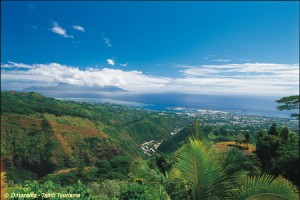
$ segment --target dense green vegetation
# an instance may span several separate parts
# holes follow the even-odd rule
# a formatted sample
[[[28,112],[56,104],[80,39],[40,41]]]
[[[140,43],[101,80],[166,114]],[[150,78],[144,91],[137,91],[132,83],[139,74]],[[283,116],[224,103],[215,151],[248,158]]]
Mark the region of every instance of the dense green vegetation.
[[[298,199],[299,173],[299,134],[289,130],[287,126],[279,127],[274,123],[270,125],[269,130],[243,131],[229,130],[225,123],[221,126],[201,125],[199,117],[193,118],[183,115],[168,113],[162,113],[107,104],[94,104],[63,101],[44,97],[36,93],[1,92],[1,160],[5,169],[5,175],[8,194],[36,194],[38,199],[58,199],[71,194],[79,195],[81,199],[181,199]],[[151,140],[162,141],[156,154],[147,158],[140,148],[141,144]],[[216,148],[216,143],[221,141],[230,141],[235,144],[225,149]],[[249,151],[249,144],[256,144],[256,151]],[[170,132],[180,129],[173,137]],[[14,199],[26,199],[21,196]]]
[[[182,129],[177,134],[172,137],[167,139],[162,142],[158,149],[158,152],[163,153],[168,153],[173,152],[183,145],[187,143],[188,141],[188,137],[193,135],[194,133],[197,139],[198,138],[205,138],[209,139],[205,142],[210,142],[211,144],[216,143],[222,141],[237,141],[237,142],[245,140],[249,143],[250,141],[255,142],[255,133],[250,133],[246,131],[235,132],[229,131],[226,127],[226,126],[217,127],[206,125],[208,126],[198,126],[200,125],[195,126],[194,124],[190,124]],[[199,127],[197,128],[195,130],[195,127]]]
[[[243,199],[259,197],[263,200],[266,196],[273,198],[280,197],[280,199],[297,199],[296,188],[290,182],[283,178],[276,178],[268,174],[261,173],[260,163],[255,155],[245,155],[235,148],[228,151],[219,152],[212,149],[199,140],[190,138],[188,143],[184,145],[172,155],[175,159],[174,163],[171,169],[164,173],[159,170],[157,165],[151,166],[151,162],[140,159],[137,159],[131,164],[130,177],[139,184],[129,188],[123,194],[123,199],[128,199],[133,196],[140,198],[148,197],[144,199]]]
[[[300,175],[299,170],[299,166],[300,162],[299,157],[299,134],[294,133],[289,131],[287,127],[277,128],[276,124],[272,124],[267,134],[261,130],[259,131],[257,139],[256,147],[256,151],[257,155],[261,161],[263,169],[266,172],[278,176],[279,174],[289,179],[295,184],[299,186],[300,183],[299,180]]]
[[[290,180],[299,187],[300,182],[299,181],[300,176],[298,167],[300,163],[299,158],[299,133],[296,133],[289,130],[287,126],[281,127],[277,127],[275,123],[273,123],[267,132],[261,129],[257,131],[256,135],[251,135],[247,132],[243,134],[235,135],[237,134],[228,134],[226,130],[222,127],[219,129],[214,129],[207,127],[206,128],[200,127],[200,132],[204,133],[207,137],[211,143],[213,141],[218,142],[220,138],[216,137],[212,139],[211,135],[214,134],[214,136],[220,136],[225,139],[221,141],[227,141],[231,140],[236,142],[237,144],[241,143],[248,144],[251,140],[256,146],[256,153],[261,162],[263,171],[271,174],[276,176],[280,175]],[[192,136],[195,131],[194,126],[190,125],[182,130],[177,134],[170,138],[162,142],[158,149],[158,152],[163,153],[168,153],[173,152],[188,142],[189,136]],[[207,131],[209,133],[207,136]]]
[[[140,144],[153,139],[160,140],[170,136],[170,132],[177,126],[184,126],[190,119],[186,117],[181,117],[174,114],[168,114],[161,116],[154,112],[107,104],[100,104],[78,103],[47,98],[35,93],[1,92],[1,156],[5,169],[7,169],[7,178],[9,182],[16,183],[26,180],[39,178],[60,169],[84,166],[95,166],[96,162],[104,159],[109,160],[118,155],[122,155],[127,156],[131,159],[137,156],[145,156],[140,148]]]

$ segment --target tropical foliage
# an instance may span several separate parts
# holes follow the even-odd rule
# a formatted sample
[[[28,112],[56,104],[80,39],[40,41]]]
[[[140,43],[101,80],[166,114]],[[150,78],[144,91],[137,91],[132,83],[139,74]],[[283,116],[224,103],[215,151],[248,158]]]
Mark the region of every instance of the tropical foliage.
[[[36,199],[43,199],[42,194],[79,194],[81,199],[139,199],[152,200],[215,199],[298,199],[298,189],[294,184],[299,185],[299,135],[291,130],[287,126],[278,127],[274,122],[267,131],[260,129],[256,135],[252,132],[232,132],[226,125],[218,126],[200,126],[199,115],[195,118],[169,113],[158,113],[146,110],[108,104],[94,104],[63,101],[44,97],[36,93],[1,92],[1,160],[6,173],[1,171],[1,185],[6,178],[7,193],[36,194],[40,196]],[[146,158],[139,145],[149,140],[162,141],[155,156]],[[214,142],[231,140],[233,144],[236,137],[248,147],[253,147],[253,142],[256,141],[256,151],[240,150],[238,145],[232,145],[225,149],[218,149]],[[46,199],[62,199],[57,196],[50,196]],[[172,137],[170,133],[175,130],[176,134]]]
[[[34,180],[42,177],[48,174],[62,169],[83,166],[95,166],[96,162],[100,160],[110,160],[118,155],[125,156],[131,158],[144,155],[140,147],[141,143],[151,140],[160,140],[170,136],[170,132],[176,127],[181,126],[189,122],[190,118],[179,116],[175,114],[167,114],[162,116],[157,113],[149,111],[108,104],[95,104],[64,101],[44,97],[36,93],[1,92],[1,156],[4,166],[7,171],[7,178],[10,183],[20,183],[24,180]],[[124,163],[131,161],[123,161],[115,159],[111,163],[116,165],[120,161],[121,165],[109,174],[110,177],[127,178],[128,169],[124,168]]]
[[[298,118],[296,119],[299,119],[300,115],[299,114],[299,108],[300,96],[298,95],[293,95],[289,96],[283,97],[280,99],[275,101],[281,105],[277,106],[277,109],[282,110],[297,110],[298,113],[294,113],[290,116]]]
[[[297,190],[295,186],[287,180],[281,177],[276,178],[270,175],[265,174],[261,174],[259,160],[253,155],[243,155],[239,150],[234,149],[224,152],[217,152],[213,149],[208,148],[200,141],[196,139],[190,139],[188,144],[185,145],[176,152],[177,160],[170,172],[165,175],[161,173],[156,169],[152,169],[148,166],[146,161],[139,159],[134,162],[131,168],[131,175],[134,181],[151,188],[156,191],[163,191],[166,200],[171,197],[174,199],[256,199],[256,197],[272,197],[286,199],[298,199]],[[178,187],[174,186],[175,183]]]
[[[280,174],[286,178],[290,180],[295,184],[299,186],[299,175],[300,177],[299,168],[300,161],[299,158],[299,135],[289,130],[287,127],[277,128],[276,124],[273,123],[267,134],[264,131],[260,130],[258,134],[256,145],[256,153],[260,160],[262,164],[263,170],[268,173],[278,176]]]

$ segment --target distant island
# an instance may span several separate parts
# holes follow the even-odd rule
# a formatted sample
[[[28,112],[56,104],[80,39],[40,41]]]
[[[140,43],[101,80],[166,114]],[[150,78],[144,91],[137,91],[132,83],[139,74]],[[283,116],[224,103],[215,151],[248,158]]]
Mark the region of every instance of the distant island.
[[[58,85],[54,86],[44,87],[38,86],[34,86],[23,89],[22,90],[22,91],[27,92],[32,92],[51,91],[72,91],[76,91],[76,92],[80,91],[85,92],[128,92],[128,91],[118,87],[114,86],[94,86],[79,85],[64,83],[59,83]]]

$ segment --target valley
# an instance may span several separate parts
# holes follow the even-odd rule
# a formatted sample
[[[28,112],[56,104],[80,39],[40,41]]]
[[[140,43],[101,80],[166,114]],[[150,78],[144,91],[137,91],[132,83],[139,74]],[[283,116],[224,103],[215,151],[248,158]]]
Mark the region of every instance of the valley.
[[[257,134],[260,130],[265,137],[272,124],[277,124],[279,132],[284,132],[285,128],[289,131],[289,137],[294,138],[289,146],[284,147],[285,143],[280,144],[285,148],[294,149],[298,139],[299,127],[299,121],[291,118],[274,118],[255,115],[240,115],[235,113],[212,110],[195,110],[175,109],[167,111],[158,111],[109,103],[58,100],[53,98],[47,98],[35,92],[10,92],[1,92],[1,163],[5,170],[6,183],[10,192],[16,192],[24,189],[21,185],[28,181],[32,184],[28,189],[37,186],[43,188],[49,183],[56,185],[55,191],[63,191],[67,192],[66,187],[82,187],[87,191],[92,189],[94,184],[102,184],[115,180],[117,184],[123,184],[126,180],[129,185],[125,187],[129,189],[131,184],[135,184],[134,165],[138,161],[137,169],[143,166],[156,173],[172,169],[176,161],[176,155],[189,145],[200,145],[214,149],[216,154],[239,150],[233,154],[242,153],[241,158],[246,159],[247,156],[256,157],[256,146],[260,145]],[[88,193],[92,196],[98,198],[96,193]],[[248,133],[248,142],[244,139]],[[198,140],[204,143],[198,144]]]

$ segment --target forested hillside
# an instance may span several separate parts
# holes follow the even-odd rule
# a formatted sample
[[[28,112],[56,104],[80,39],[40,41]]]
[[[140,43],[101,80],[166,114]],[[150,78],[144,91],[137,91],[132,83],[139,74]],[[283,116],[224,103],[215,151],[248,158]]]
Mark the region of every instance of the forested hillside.
[[[166,199],[196,199],[298,199],[299,175],[299,133],[289,130],[288,126],[278,127],[275,122],[269,126],[267,131],[262,129],[249,131],[243,130],[236,126],[234,131],[226,128],[226,124],[202,125],[200,120],[201,116],[194,117],[182,114],[159,112],[109,104],[97,104],[63,101],[44,97],[36,93],[11,92],[1,92],[1,168],[1,180],[6,186],[7,194],[16,199],[25,199],[15,195],[36,195],[36,199],[50,199],[55,200],[63,198],[96,199],[145,199],[149,200]],[[141,145],[149,141],[158,144],[157,152],[149,157],[141,150]]]
[[[162,116],[157,113],[149,111],[107,104],[96,104],[80,103],[64,101],[44,97],[36,93],[1,92],[1,157],[9,180],[16,182],[26,179],[35,179],[43,176],[56,170],[80,166],[94,166],[97,160],[110,159],[117,155],[124,155],[131,158],[144,155],[140,147],[141,143],[151,140],[159,140],[170,137],[170,133],[176,126],[183,126],[188,123],[189,119],[175,114],[167,114]]]

